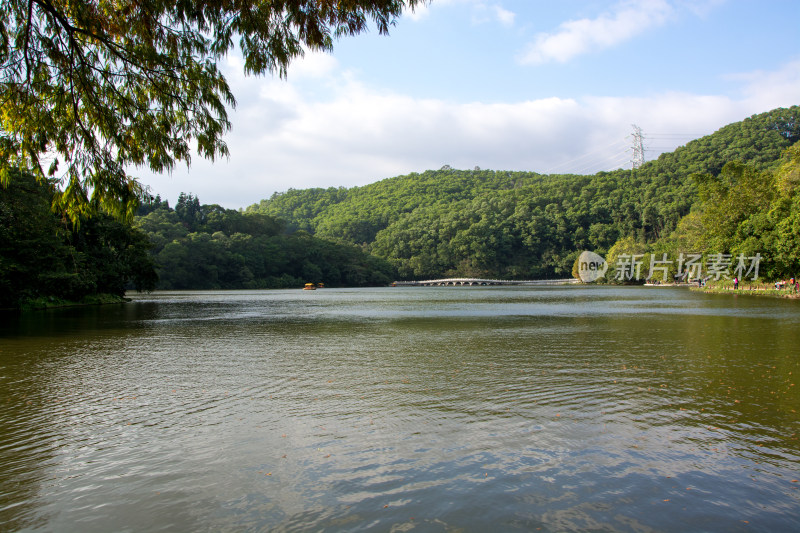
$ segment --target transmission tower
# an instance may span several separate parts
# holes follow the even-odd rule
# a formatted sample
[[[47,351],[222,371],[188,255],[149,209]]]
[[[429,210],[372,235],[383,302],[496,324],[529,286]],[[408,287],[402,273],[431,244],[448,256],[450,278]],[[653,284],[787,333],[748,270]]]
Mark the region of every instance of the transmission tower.
[[[633,169],[637,169],[643,165],[645,161],[645,155],[643,143],[643,136],[641,128],[634,124],[633,125],[633,136],[632,157],[631,161]]]

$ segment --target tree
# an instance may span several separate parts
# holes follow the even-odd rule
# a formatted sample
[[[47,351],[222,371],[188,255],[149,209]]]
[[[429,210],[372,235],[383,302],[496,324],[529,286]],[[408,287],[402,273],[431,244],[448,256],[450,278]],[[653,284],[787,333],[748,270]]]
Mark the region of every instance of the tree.
[[[8,187],[12,167],[33,171],[40,180],[53,176],[61,184],[54,205],[74,217],[100,208],[118,215],[133,216],[144,191],[135,178],[126,174],[128,166],[147,167],[157,172],[172,169],[178,160],[190,164],[190,144],[194,141],[198,155],[212,159],[228,154],[223,135],[230,127],[225,106],[235,106],[235,97],[215,63],[234,47],[234,37],[244,58],[244,69],[248,74],[276,73],[285,78],[290,61],[303,54],[304,49],[331,51],[335,37],[362,33],[373,20],[379,32],[385,35],[405,8],[412,9],[428,0],[208,0],[3,0],[0,9],[0,185]]]
[[[0,190],[0,308],[17,308],[29,301],[41,298],[56,298],[79,301],[85,297],[101,294],[124,295],[125,289],[131,285],[140,290],[153,290],[157,281],[155,266],[148,252],[152,245],[144,232],[102,213],[90,218],[85,218],[80,225],[71,224],[70,220],[55,214],[51,211],[53,188],[47,181],[39,182],[30,174],[11,171],[12,186]]]
[[[188,196],[182,192],[179,196],[175,207],[175,211],[180,219],[190,230],[194,230],[204,222],[203,211],[199,202],[199,198],[194,196],[190,193]]]

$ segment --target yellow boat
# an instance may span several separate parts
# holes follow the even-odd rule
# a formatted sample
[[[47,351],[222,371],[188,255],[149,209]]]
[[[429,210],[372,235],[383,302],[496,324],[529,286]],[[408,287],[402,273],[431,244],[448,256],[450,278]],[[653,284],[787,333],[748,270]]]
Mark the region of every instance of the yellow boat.
[[[306,283],[303,289],[304,290],[316,290],[316,285],[313,283]]]

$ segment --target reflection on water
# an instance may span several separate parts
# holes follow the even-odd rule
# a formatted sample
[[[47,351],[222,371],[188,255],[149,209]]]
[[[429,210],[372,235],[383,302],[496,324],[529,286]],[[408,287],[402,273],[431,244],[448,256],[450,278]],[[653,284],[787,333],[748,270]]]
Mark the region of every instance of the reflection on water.
[[[754,298],[700,295],[677,289],[547,287],[505,288],[408,288],[351,290],[167,293],[138,296],[130,305],[33,313],[4,319],[0,340],[0,530],[96,531],[353,530],[399,531],[502,530],[583,531],[798,531],[800,524],[799,362],[800,309],[795,302]]]

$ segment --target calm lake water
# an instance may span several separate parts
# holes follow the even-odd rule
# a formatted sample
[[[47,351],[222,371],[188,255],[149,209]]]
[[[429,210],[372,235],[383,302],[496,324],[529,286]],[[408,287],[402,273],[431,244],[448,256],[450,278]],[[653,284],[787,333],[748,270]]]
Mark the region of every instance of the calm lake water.
[[[346,290],[160,293],[134,296],[134,303],[96,308],[53,310],[3,318],[0,327],[0,530],[5,531],[554,531],[800,531],[800,302],[741,296],[702,295],[683,289],[564,287],[387,288]]]

